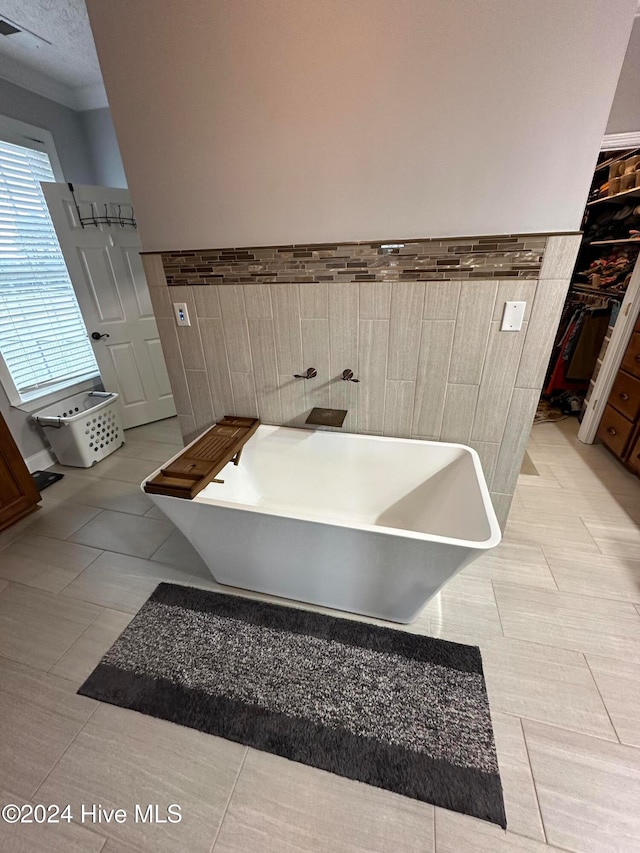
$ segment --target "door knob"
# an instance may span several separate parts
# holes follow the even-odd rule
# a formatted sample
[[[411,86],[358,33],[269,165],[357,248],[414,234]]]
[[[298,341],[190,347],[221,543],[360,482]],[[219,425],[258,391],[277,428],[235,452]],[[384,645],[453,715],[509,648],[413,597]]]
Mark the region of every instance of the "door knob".
[[[110,335],[106,333],[102,334],[96,331],[90,334],[92,339],[97,341],[103,338],[108,338]]]

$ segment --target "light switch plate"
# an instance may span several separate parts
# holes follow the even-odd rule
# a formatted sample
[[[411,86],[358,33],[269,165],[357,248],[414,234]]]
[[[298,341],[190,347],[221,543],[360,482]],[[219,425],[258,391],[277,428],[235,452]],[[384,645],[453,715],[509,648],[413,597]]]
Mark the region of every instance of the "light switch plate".
[[[502,331],[521,331],[523,320],[526,307],[526,302],[522,301],[505,302],[501,328]]]
[[[173,306],[176,319],[177,326],[189,326],[191,325],[187,307],[186,303],[173,303]]]

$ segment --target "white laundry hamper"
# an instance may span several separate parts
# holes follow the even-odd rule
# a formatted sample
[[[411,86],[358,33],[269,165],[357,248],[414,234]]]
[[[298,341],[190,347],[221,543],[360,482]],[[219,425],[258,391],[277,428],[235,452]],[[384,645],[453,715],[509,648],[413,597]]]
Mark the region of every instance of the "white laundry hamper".
[[[32,417],[45,431],[47,437],[61,465],[86,468],[91,467],[120,447],[126,442],[119,411],[118,394],[107,392],[82,392],[37,412]]]

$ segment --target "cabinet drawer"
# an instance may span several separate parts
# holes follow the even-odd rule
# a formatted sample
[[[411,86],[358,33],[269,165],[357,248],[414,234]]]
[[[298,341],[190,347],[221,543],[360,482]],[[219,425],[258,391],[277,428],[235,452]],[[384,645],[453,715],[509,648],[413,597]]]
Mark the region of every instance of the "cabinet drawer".
[[[640,476],[640,433],[636,436],[636,440],[628,456],[627,463],[632,470]]]
[[[621,369],[637,377],[640,377],[640,332],[635,332],[632,336],[621,365]]]
[[[628,420],[609,405],[607,405],[604,412],[600,425],[598,429],[597,437],[613,451],[617,456],[622,457],[626,446],[634,428],[634,424]]]
[[[607,404],[612,406],[631,421],[635,421],[640,411],[640,380],[620,370],[618,374],[613,386]]]

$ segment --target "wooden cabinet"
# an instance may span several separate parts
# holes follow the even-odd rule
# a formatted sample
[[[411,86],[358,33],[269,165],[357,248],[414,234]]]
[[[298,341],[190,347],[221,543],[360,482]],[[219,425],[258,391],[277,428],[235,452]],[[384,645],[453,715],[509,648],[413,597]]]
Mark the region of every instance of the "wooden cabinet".
[[[640,475],[640,434],[628,454],[627,463],[629,466],[636,474]]]
[[[634,331],[622,362],[621,369],[626,372],[633,375],[637,375],[640,370],[640,331]]]
[[[636,474],[640,475],[640,319],[632,335],[613,386],[596,436]]]
[[[37,504],[41,499],[40,495],[10,432],[4,420],[0,414],[0,530],[9,526],[36,508]]]

